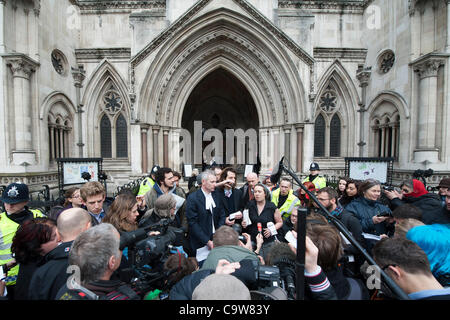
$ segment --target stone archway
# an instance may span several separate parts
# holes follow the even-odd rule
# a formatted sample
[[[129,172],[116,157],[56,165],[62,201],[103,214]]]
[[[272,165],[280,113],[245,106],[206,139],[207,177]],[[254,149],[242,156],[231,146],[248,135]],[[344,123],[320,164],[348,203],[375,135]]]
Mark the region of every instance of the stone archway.
[[[308,90],[301,79],[309,83],[314,61],[297,46],[278,32],[275,26],[266,24],[229,9],[214,9],[195,18],[175,24],[131,60],[130,81],[130,90],[135,101],[136,122],[140,122],[143,156],[153,162],[180,169],[179,140],[183,134],[182,119],[192,93],[202,80],[219,69],[224,69],[244,85],[254,103],[258,125],[256,135],[260,142],[261,168],[270,168],[280,156],[289,153],[293,155],[304,150],[302,135],[294,132],[302,129],[304,124],[310,121],[310,109],[306,100]],[[305,137],[309,133],[305,125]]]
[[[223,154],[219,155],[215,153],[213,155],[216,162],[221,164],[240,165],[247,163],[252,163],[251,159],[257,156],[248,153],[257,151],[258,147],[257,134],[255,134],[256,138],[256,145],[250,146],[250,137],[245,138],[241,141],[237,138],[233,136],[233,142],[227,140],[227,130],[232,130],[236,133],[240,128],[242,133],[248,132],[249,129],[256,133],[259,127],[258,114],[255,104],[250,94],[242,82],[226,70],[222,68],[218,68],[213,71],[202,79],[190,94],[183,111],[181,127],[189,132],[192,138],[195,130],[194,125],[195,121],[201,121],[201,127],[203,131],[211,129],[219,130],[222,134],[222,142],[220,147]],[[213,142],[205,141],[202,134],[202,152]],[[194,148],[191,148],[191,159],[195,159],[194,154]],[[244,153],[238,155],[238,149]],[[212,159],[204,159],[208,161]]]

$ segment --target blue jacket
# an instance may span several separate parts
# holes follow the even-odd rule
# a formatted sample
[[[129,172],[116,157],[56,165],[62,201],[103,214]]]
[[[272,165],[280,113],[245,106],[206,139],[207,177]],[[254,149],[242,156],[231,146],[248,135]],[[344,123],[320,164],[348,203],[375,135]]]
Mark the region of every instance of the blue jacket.
[[[214,226],[216,230],[221,226],[225,224],[226,215],[221,201],[213,191],[212,196],[216,206],[213,210],[212,216],[206,209],[205,197],[201,188],[188,197],[186,207],[186,215],[189,227],[189,236],[191,248],[195,253],[197,249],[206,245],[209,240],[212,240],[213,233],[212,226],[212,219],[214,219]]]
[[[390,208],[377,201],[369,200],[363,197],[359,197],[350,203],[344,208],[358,218],[362,226],[363,232],[373,234],[379,235],[387,233],[387,229],[385,223],[374,224],[372,218],[374,216],[384,212],[391,212]]]

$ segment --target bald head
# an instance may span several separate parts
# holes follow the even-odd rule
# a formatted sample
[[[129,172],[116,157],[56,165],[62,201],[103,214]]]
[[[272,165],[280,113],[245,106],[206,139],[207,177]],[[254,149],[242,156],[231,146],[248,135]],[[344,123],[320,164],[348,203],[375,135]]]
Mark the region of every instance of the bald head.
[[[81,233],[88,229],[91,225],[91,218],[88,212],[81,208],[71,208],[62,212],[59,216],[57,220],[57,231],[62,242],[68,242],[73,240]]]
[[[259,182],[257,173],[251,172],[249,173],[248,173],[246,177],[248,185],[251,189],[253,189],[255,185]]]

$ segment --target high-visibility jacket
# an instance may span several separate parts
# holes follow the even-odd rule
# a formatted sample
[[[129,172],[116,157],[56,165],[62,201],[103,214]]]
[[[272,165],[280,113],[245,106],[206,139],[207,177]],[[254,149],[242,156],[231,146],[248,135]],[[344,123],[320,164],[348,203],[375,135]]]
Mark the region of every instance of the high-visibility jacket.
[[[137,196],[141,196],[145,195],[148,191],[152,189],[152,188],[155,183],[155,181],[149,177],[147,177],[141,182],[139,190]]]
[[[318,176],[312,181],[311,181],[315,186],[316,190],[326,187],[327,183],[326,178],[322,176]],[[302,183],[309,181],[309,176],[308,176],[304,179],[303,179]]]
[[[6,212],[2,212],[0,215],[0,265],[3,265],[9,262],[13,259],[11,249],[12,242],[17,230],[20,225],[12,220],[7,216]],[[6,285],[15,285],[16,281],[19,270],[19,265],[17,265],[8,271],[6,279],[5,278]],[[33,218],[42,217],[46,217],[40,211],[36,209],[29,210],[33,213]]]
[[[298,208],[301,204],[300,200],[293,194],[293,190],[290,190],[287,198],[283,205],[279,208],[280,213],[281,213],[283,220],[287,219],[291,214],[295,206],[296,207]],[[278,208],[278,203],[281,189],[279,188],[272,192],[272,200],[271,200]]]

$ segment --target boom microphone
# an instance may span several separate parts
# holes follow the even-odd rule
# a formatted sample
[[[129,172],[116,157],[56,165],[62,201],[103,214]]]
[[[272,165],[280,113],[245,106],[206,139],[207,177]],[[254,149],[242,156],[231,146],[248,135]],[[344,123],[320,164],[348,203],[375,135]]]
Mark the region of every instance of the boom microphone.
[[[280,163],[276,164],[274,168],[270,177],[270,180],[274,185],[277,184],[280,179],[283,169],[283,165],[284,155],[279,162]]]

